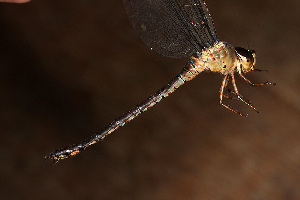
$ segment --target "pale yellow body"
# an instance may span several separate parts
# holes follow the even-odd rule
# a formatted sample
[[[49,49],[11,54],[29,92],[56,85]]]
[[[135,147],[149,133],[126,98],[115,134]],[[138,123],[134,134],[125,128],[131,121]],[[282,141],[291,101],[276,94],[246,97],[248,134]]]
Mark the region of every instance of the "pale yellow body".
[[[192,56],[191,61],[192,65],[189,69],[186,77],[182,78],[183,80],[188,81],[192,80],[194,78],[200,73],[204,71],[218,72],[224,75],[224,78],[221,85],[220,90],[220,104],[232,111],[244,117],[247,116],[242,114],[238,111],[230,106],[223,103],[223,97],[233,99],[237,99],[243,102],[258,112],[251,104],[250,101],[243,97],[239,92],[235,82],[234,73],[237,72],[245,81],[253,86],[272,84],[268,82],[257,84],[253,83],[244,76],[244,74],[255,70],[254,68],[256,61],[256,55],[253,50],[249,50],[239,47],[235,47],[225,42],[220,41],[215,43],[213,47],[203,49],[197,58]],[[234,91],[231,91],[232,97],[224,94],[224,90],[227,86],[229,79],[231,79]]]
[[[238,65],[239,61],[235,50],[233,46],[227,43],[223,42],[217,42],[213,47],[205,49],[203,49],[201,53],[201,57],[197,58],[193,58],[194,64],[194,66],[199,73],[203,71],[221,72],[224,76],[225,75],[234,73]]]

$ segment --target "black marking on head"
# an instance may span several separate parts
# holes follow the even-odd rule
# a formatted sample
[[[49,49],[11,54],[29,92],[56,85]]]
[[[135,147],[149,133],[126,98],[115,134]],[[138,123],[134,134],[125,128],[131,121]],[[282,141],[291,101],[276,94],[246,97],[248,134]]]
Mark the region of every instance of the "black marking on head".
[[[251,58],[254,56],[252,55],[254,52],[254,50],[248,50],[244,48],[240,47],[235,47],[236,52],[242,56],[243,56],[247,58]],[[247,62],[249,62],[251,61],[247,59]]]

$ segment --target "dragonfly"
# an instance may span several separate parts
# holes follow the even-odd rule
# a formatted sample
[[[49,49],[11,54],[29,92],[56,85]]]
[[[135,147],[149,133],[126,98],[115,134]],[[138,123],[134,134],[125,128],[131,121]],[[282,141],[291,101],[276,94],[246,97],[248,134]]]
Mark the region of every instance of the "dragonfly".
[[[154,51],[164,56],[176,58],[185,57],[189,57],[190,59],[180,72],[168,83],[152,95],[113,121],[98,133],[85,140],[55,151],[46,156],[45,159],[52,159],[54,164],[61,160],[73,157],[84,150],[88,147],[104,139],[105,137],[143,113],[168,96],[185,83],[193,79],[200,73],[204,71],[216,72],[220,73],[224,76],[219,93],[219,103],[229,110],[243,117],[248,117],[233,107],[223,102],[224,99],[235,99],[242,102],[258,113],[258,110],[253,106],[249,100],[239,93],[234,76],[235,72],[247,83],[253,86],[276,85],[267,81],[263,83],[254,83],[245,77],[248,72],[261,70],[255,69],[256,59],[256,55],[255,51],[239,47],[235,47],[226,42],[218,40],[213,20],[205,3],[203,0],[123,0],[127,13],[132,24],[135,29],[144,42]],[[233,90],[225,91],[231,79]]]

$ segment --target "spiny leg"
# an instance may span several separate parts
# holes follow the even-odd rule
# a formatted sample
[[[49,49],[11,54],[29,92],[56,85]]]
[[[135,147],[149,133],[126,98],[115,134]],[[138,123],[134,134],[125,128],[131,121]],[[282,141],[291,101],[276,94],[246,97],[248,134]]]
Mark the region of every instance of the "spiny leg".
[[[233,96],[226,95],[224,94],[223,96],[228,99],[231,99],[240,101],[240,100],[234,90],[233,92],[231,89],[227,89],[229,93],[233,95]],[[243,95],[239,94],[243,99],[249,103],[251,103],[251,101],[245,98]]]
[[[242,72],[239,72],[240,77],[244,79],[245,81],[246,82],[252,86],[261,86],[270,85],[274,85],[275,87],[276,83],[272,83],[267,81],[263,83],[254,83],[252,82],[243,75]],[[255,70],[258,71],[260,70]]]
[[[222,82],[220,89],[220,104],[229,110],[237,114],[238,114],[243,117],[247,117],[248,116],[241,113],[237,110],[230,106],[223,103],[223,97],[229,98],[227,97],[229,96],[224,95],[224,90],[227,86],[228,81],[229,77],[227,73],[227,76],[226,74]]]
[[[235,93],[235,94],[238,98],[238,99],[250,107],[255,111],[258,113],[260,112],[257,110],[256,109],[251,103],[250,100],[246,99],[244,96],[240,95],[235,82],[234,74],[231,74],[232,83]]]

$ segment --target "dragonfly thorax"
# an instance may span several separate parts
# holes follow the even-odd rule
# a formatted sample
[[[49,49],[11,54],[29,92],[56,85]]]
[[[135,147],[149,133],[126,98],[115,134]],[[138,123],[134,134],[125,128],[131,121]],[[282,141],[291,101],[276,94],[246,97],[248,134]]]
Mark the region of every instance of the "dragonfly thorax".
[[[194,59],[198,69],[196,70],[199,72],[206,70],[206,71],[219,72],[225,75],[232,74],[236,71],[246,74],[247,73],[254,70],[254,68],[256,61],[256,54],[254,50],[250,50],[239,47],[235,47],[225,42],[220,41],[210,48],[206,48],[202,50],[201,54],[199,54],[199,58]]]
[[[197,72],[200,72],[206,70],[206,71],[219,72],[225,75],[228,74],[232,74],[236,70],[238,62],[238,57],[234,47],[228,43],[219,41],[220,42],[215,43],[215,45],[211,47],[203,49],[200,55],[202,55],[197,59],[196,60],[196,64],[198,68]]]

